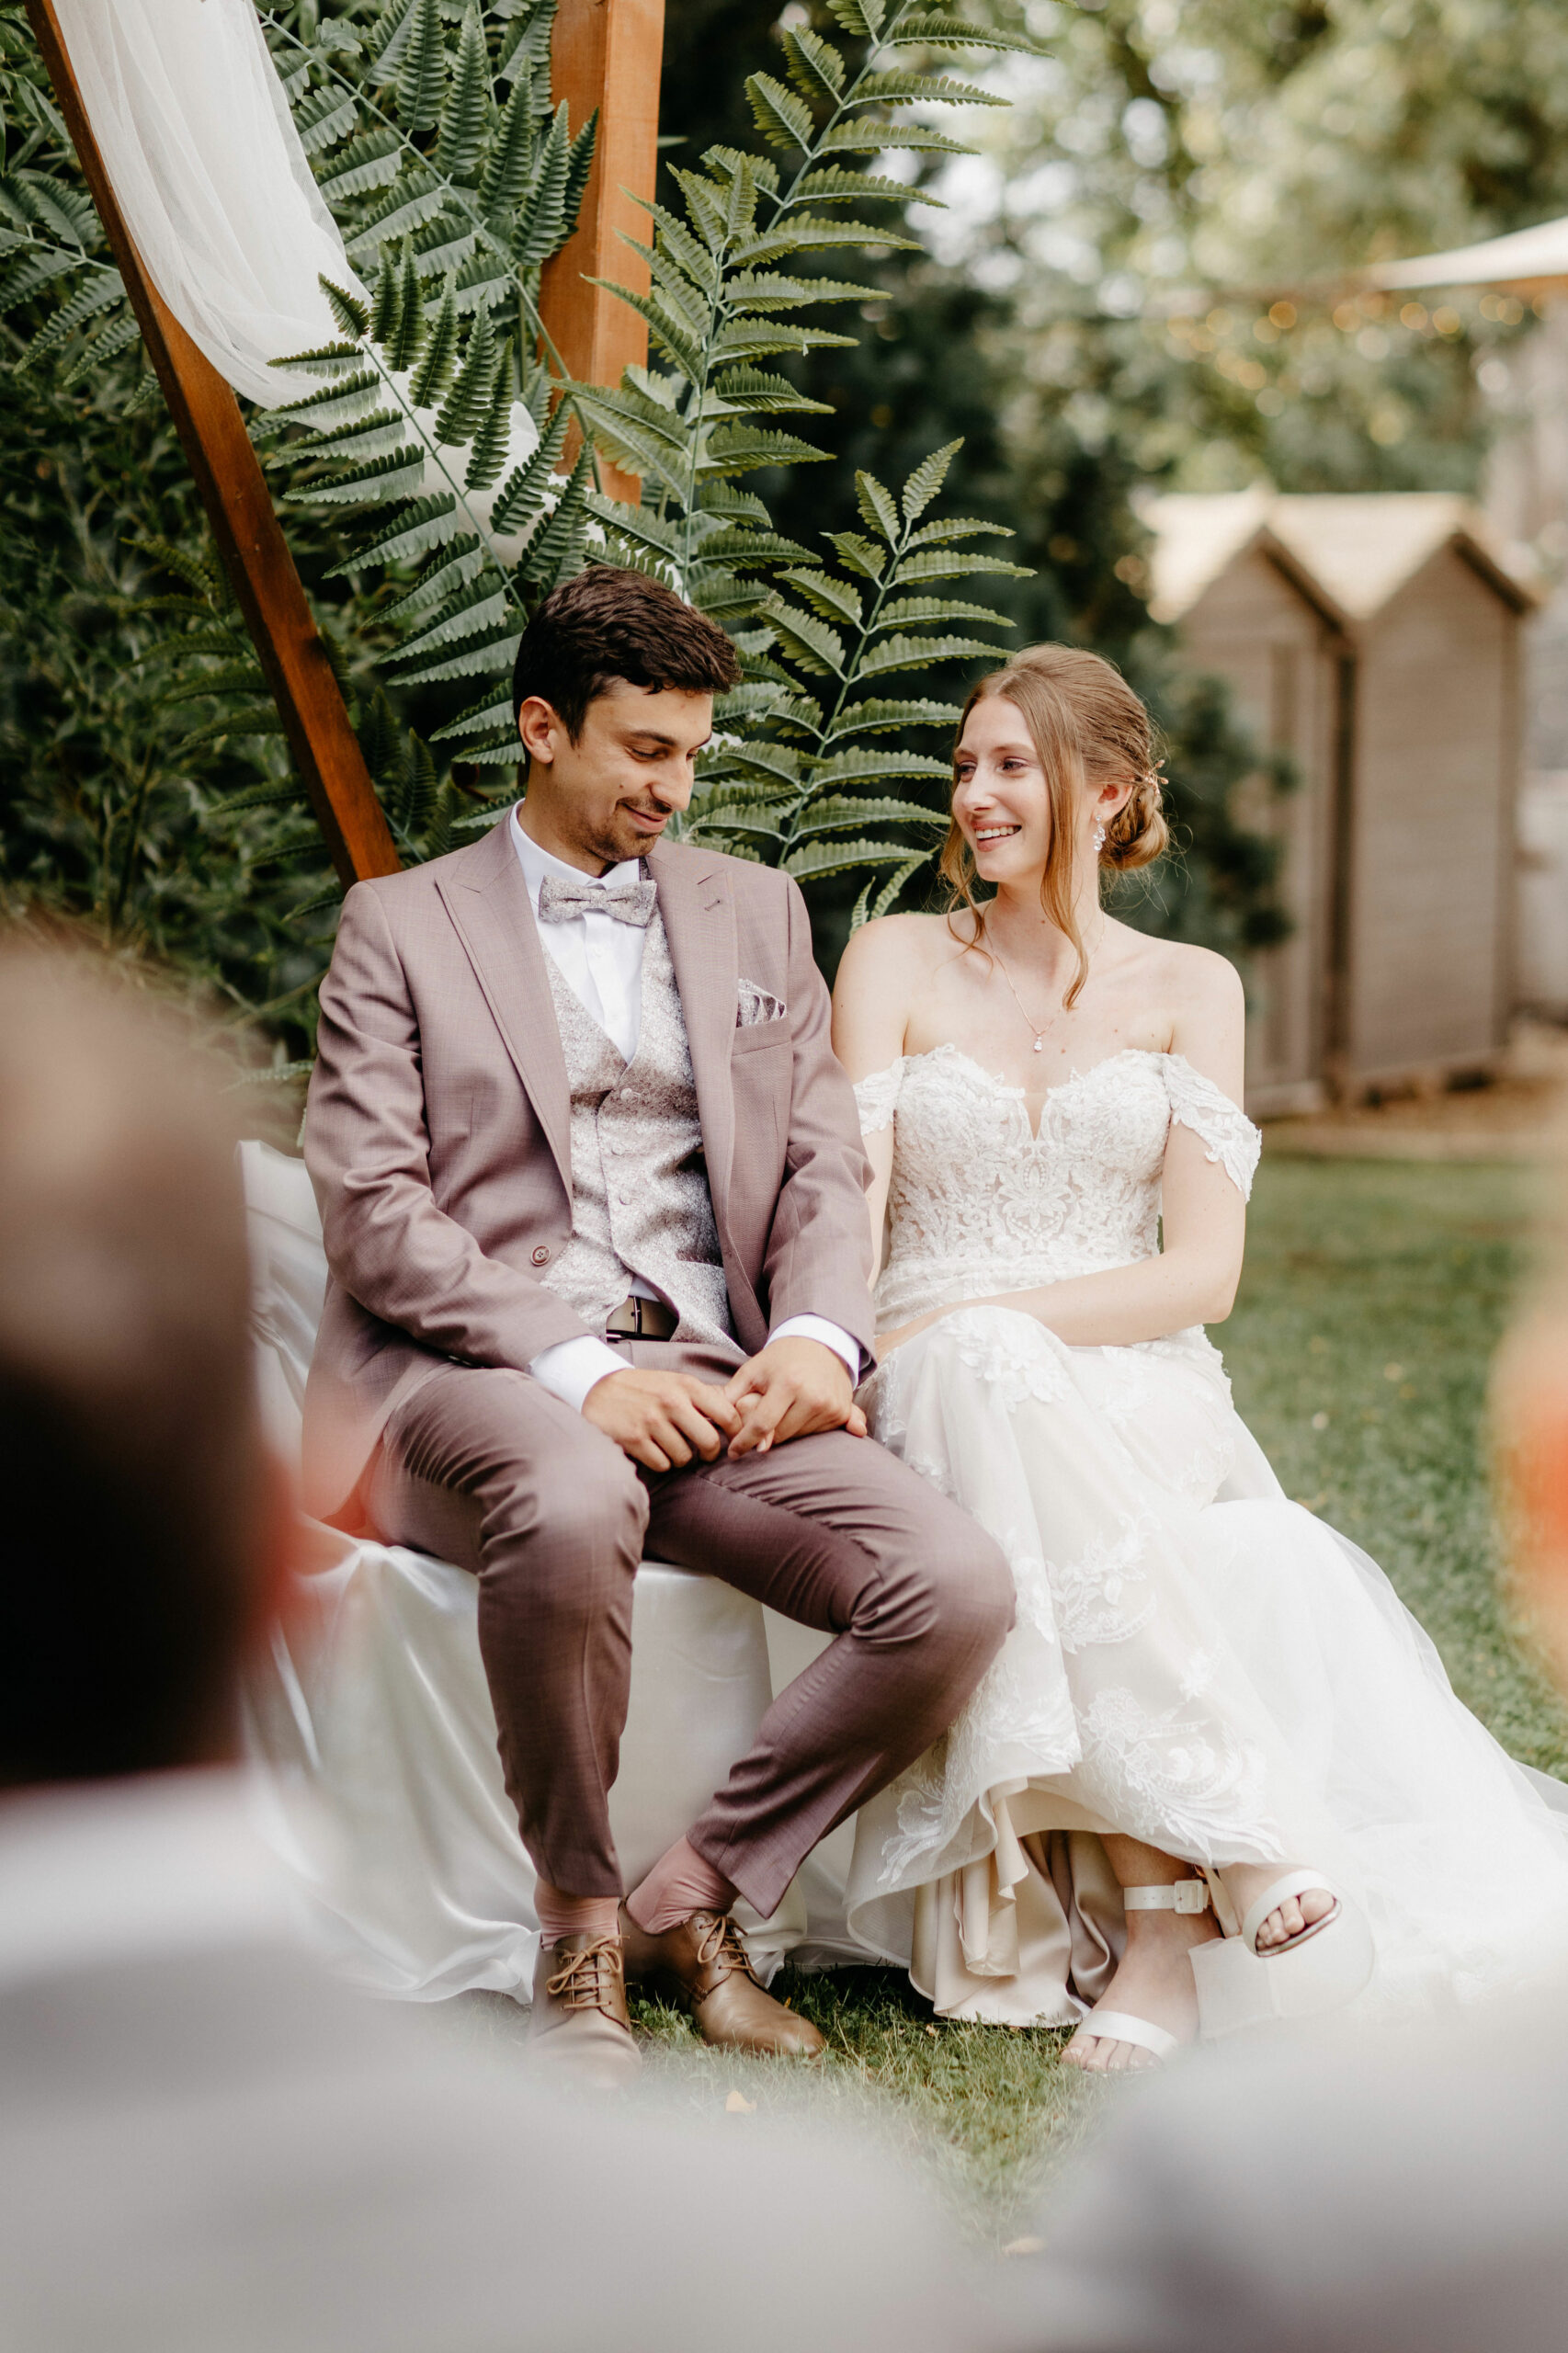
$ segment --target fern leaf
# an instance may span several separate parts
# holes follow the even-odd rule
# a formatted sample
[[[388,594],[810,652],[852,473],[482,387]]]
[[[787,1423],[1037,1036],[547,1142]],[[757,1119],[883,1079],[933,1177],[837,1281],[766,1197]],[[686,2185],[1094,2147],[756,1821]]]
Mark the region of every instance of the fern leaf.
[[[209,605],[215,603],[219,594],[219,580],[217,573],[199,559],[158,535],[129,538],[126,544],[139,552],[148,555],[162,570],[185,582]]]
[[[976,620],[995,628],[1011,628],[1016,625],[991,607],[970,602],[927,597],[897,597],[884,607],[874,626],[877,633],[901,627],[926,626],[951,620]]]
[[[722,563],[735,571],[744,572],[782,563],[794,565],[815,564],[816,559],[803,546],[775,532],[732,528],[721,530],[702,539],[698,552],[703,562]]]
[[[448,60],[439,0],[414,0],[401,57],[395,92],[398,114],[407,129],[416,132],[433,128],[440,118],[448,69]]]
[[[266,678],[254,658],[208,671],[199,672],[175,681],[160,696],[161,702],[169,704],[239,693],[264,695],[267,692]]]
[[[573,576],[582,566],[588,520],[586,500],[592,479],[593,452],[585,440],[553,513],[531,541],[518,568],[519,577],[546,594],[563,578]]]
[[[359,299],[318,273],[318,282],[327,301],[336,324],[345,336],[362,337],[368,334],[369,326],[369,311]]]
[[[485,551],[473,533],[464,533],[438,555],[437,561],[426,568],[415,586],[381,610],[381,618],[406,622],[419,612],[445,602],[461,586],[473,579],[485,564]]]
[[[250,871],[254,874],[268,870],[289,862],[297,858],[313,857],[319,859],[324,857],[323,839],[318,831],[271,848],[251,858],[249,862]]]
[[[784,31],[784,43],[790,75],[808,99],[835,101],[844,88],[846,68],[842,53],[829,41],[803,26]]]
[[[514,83],[498,124],[478,194],[481,210],[489,217],[509,217],[520,203],[527,182],[533,149],[533,112],[531,86],[527,76]]]
[[[494,673],[509,673],[514,664],[521,632],[515,628],[501,635],[467,646],[449,657],[400,674],[400,687]]]
[[[781,862],[783,870],[798,880],[814,876],[820,877],[869,866],[906,866],[911,862],[909,845],[859,837],[849,841],[812,840],[790,851]]]
[[[284,787],[262,787],[226,795],[221,802],[205,812],[205,823],[217,824],[260,806],[300,802],[308,799],[308,788],[297,782]]]
[[[886,16],[885,0],[828,0],[829,11],[845,31],[854,38],[869,41],[875,40],[881,33]]]
[[[434,159],[435,168],[451,182],[469,187],[476,182],[479,153],[491,109],[488,54],[478,10],[471,6],[463,18],[450,87],[441,111],[439,131]]]
[[[915,469],[903,486],[901,502],[905,526],[915,523],[941,489],[953,459],[963,445],[960,438],[932,451]]]
[[[491,487],[500,477],[509,448],[513,392],[510,340],[505,344],[495,362],[487,407],[473,436],[464,485],[474,492]]]
[[[832,126],[823,136],[818,150],[822,153],[869,153],[887,150],[949,154],[970,154],[977,152],[971,144],[954,139],[929,127],[910,121],[845,120]],[[885,241],[886,232],[877,233]]]
[[[786,433],[762,431],[750,426],[721,425],[712,431],[699,468],[703,474],[728,474],[767,467],[826,460],[831,454]]]
[[[947,209],[944,199],[926,189],[884,176],[870,174],[835,165],[808,172],[795,184],[790,195],[800,200],[834,202],[868,199],[883,199],[903,203],[916,202],[939,209]]]
[[[908,103],[1003,107],[1012,103],[1008,97],[971,84],[905,71],[891,71],[866,74],[858,80],[843,102],[846,108],[881,103]]]
[[[488,312],[479,313],[461,366],[435,421],[435,438],[443,445],[460,448],[472,440],[486,413],[494,392],[498,361]]]
[[[297,368],[322,373],[338,373],[348,366],[361,367],[365,356],[357,343],[337,342],[275,358],[269,364],[279,369]]]
[[[717,756],[727,770],[759,779],[759,789],[772,798],[798,793],[801,783],[801,756],[793,748],[762,740],[754,740],[725,746]]]
[[[449,278],[444,289],[440,308],[429,331],[429,337],[409,387],[409,402],[414,408],[429,407],[441,401],[450,385],[456,363],[459,332],[455,284]]]
[[[931,545],[948,543],[971,536],[1014,536],[1011,527],[983,518],[963,517],[946,518],[925,526],[911,535],[908,544],[912,551]]]
[[[565,101],[556,110],[535,169],[533,179],[512,234],[512,255],[520,268],[540,267],[555,252],[565,233],[565,210],[571,157]]]
[[[835,619],[858,629],[862,622],[863,604],[860,594],[849,585],[819,569],[808,570],[793,568],[781,574],[781,578],[803,596],[810,606],[830,621]]]
[[[745,412],[834,414],[832,404],[813,400],[798,391],[789,380],[778,374],[750,367],[728,368],[710,378],[710,396],[728,409]]]
[[[851,281],[822,278],[798,279],[772,272],[746,270],[737,272],[729,281],[728,292],[733,311],[746,307],[757,311],[798,307],[809,303],[845,301],[884,301],[887,290]]]
[[[401,414],[381,409],[333,428],[317,426],[321,438],[309,445],[290,444],[267,460],[269,470],[298,464],[302,455],[311,462],[359,460],[403,446],[406,423]]]
[[[884,550],[857,533],[838,532],[825,534],[844,565],[873,581],[881,579],[889,559]]]
[[[511,724],[513,715],[510,696],[499,699],[491,693],[480,702],[470,707],[453,720],[432,733],[433,742],[449,739],[472,731],[477,734],[504,723]]]
[[[384,350],[397,340],[403,323],[403,266],[410,256],[406,245],[402,256],[384,257],[377,276],[369,331],[371,339]]]
[[[350,256],[374,256],[383,244],[403,238],[429,222],[443,210],[447,200],[447,189],[423,167],[416,166],[391,189],[381,204],[347,244]]]
[[[97,372],[105,362],[139,339],[141,332],[135,314],[127,308],[122,315],[110,317],[88,341],[82,354],[62,379],[62,387],[67,390]]]
[[[418,445],[406,450],[395,450],[369,460],[342,474],[290,489],[284,494],[290,504],[379,504],[418,495],[426,454]]]
[[[511,297],[516,290],[517,274],[508,258],[489,245],[482,244],[457,272],[455,283],[459,315],[495,307]]]
[[[716,364],[739,363],[786,353],[805,354],[816,348],[852,348],[859,338],[820,329],[796,325],[770,325],[742,317],[727,321],[712,342]]]
[[[506,479],[492,507],[491,527],[495,533],[512,533],[520,529],[542,510],[545,495],[561,456],[571,420],[571,413],[563,403],[533,452]]]
[[[840,636],[824,623],[775,596],[769,597],[764,610],[767,622],[785,653],[807,670],[817,675],[845,676],[846,647]]]
[[[438,646],[455,643],[484,635],[493,636],[507,617],[508,598],[506,590],[494,588],[493,573],[461,588],[421,631],[398,648],[395,658],[399,664],[420,657]]]
[[[839,831],[867,824],[890,823],[915,824],[946,834],[949,822],[947,814],[914,803],[880,797],[829,796],[812,803],[797,821],[795,830],[800,837]]]
[[[858,675],[861,679],[902,670],[926,669],[940,662],[981,655],[994,665],[1003,655],[994,642],[960,637],[925,639],[894,636],[870,651],[860,660]]]
[[[597,142],[598,113],[596,108],[571,142],[562,203],[562,239],[574,230],[590,174]]]
[[[903,700],[871,699],[842,709],[829,724],[824,740],[831,742],[853,733],[886,732],[909,726],[955,728],[962,715],[959,706],[925,699]]]
[[[525,756],[514,728],[506,739],[487,745],[464,743],[458,746],[453,756],[473,767],[493,767],[517,769]],[[470,824],[477,824],[493,817],[494,812],[489,811],[464,822]]]
[[[962,552],[944,552],[938,550],[925,550],[903,559],[897,565],[894,576],[900,585],[936,580],[980,575],[1023,578],[1033,576],[1028,567],[966,551]]]
[[[871,902],[869,915],[871,919],[879,919],[891,912],[906,885],[928,860],[929,853],[913,857],[888,880]]]
[[[869,472],[859,469],[855,476],[857,506],[868,529],[880,532],[892,548],[896,548],[900,536],[900,528],[897,509],[891,494]]]
[[[809,153],[813,142],[814,127],[811,114],[800,97],[768,74],[754,74],[746,78],[745,92],[758,132],[770,145],[783,149],[798,148]]]
[[[907,17],[889,30],[884,38],[888,46],[915,45],[930,48],[981,49],[1036,55],[1046,54],[1040,43],[1029,37],[1004,31],[990,26],[980,26],[949,14],[932,14]]]
[[[649,508],[634,507],[591,492],[586,502],[590,514],[622,539],[667,565],[673,563],[676,553],[679,529],[676,517],[662,517]]]
[[[921,777],[937,780],[950,788],[952,778],[952,762],[908,751],[878,752],[864,745],[848,751],[836,753],[819,762],[813,770],[813,784],[819,790],[830,784],[863,783],[897,777]]]
[[[608,279],[585,278],[585,283],[609,290],[645,319],[657,343],[694,383],[700,381],[704,372],[700,336],[692,331],[690,324],[672,313],[667,303],[656,295],[642,295]]]
[[[80,327],[111,305],[124,299],[124,288],[118,270],[97,271],[31,339],[15,364],[15,373],[25,374],[63,343]]]
[[[353,91],[337,83],[311,93],[293,109],[295,127],[306,153],[311,155],[336,143],[352,129],[358,116],[358,103]]]
[[[461,213],[449,206],[415,233],[412,241],[417,269],[423,278],[454,272],[472,256],[478,241],[478,233]]]
[[[404,148],[397,130],[386,125],[356,137],[317,181],[322,193],[331,206],[386,186],[395,179],[403,167]]]
[[[735,267],[749,269],[792,254],[865,244],[869,241],[905,250],[920,250],[920,240],[897,233],[885,223],[877,224],[791,213],[777,221],[773,227],[736,248],[733,257]]]
[[[183,759],[214,743],[262,741],[283,733],[283,721],[274,706],[267,704],[249,707],[222,716],[180,739],[176,748]],[[322,846],[318,835],[316,845],[319,852]]]
[[[417,263],[411,244],[405,240],[396,271],[398,319],[395,331],[386,346],[388,362],[396,372],[414,369],[426,345],[427,324]]]

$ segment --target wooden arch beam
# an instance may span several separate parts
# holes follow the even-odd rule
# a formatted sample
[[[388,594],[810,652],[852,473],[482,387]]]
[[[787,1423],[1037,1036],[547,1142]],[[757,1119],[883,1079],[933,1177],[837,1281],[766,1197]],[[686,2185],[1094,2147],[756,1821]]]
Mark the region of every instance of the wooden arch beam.
[[[358,879],[397,871],[400,861],[233,391],[175,318],[146,274],[114,195],[67,53],[51,0],[27,0],[28,18],[217,542],[338,877],[346,888]]]

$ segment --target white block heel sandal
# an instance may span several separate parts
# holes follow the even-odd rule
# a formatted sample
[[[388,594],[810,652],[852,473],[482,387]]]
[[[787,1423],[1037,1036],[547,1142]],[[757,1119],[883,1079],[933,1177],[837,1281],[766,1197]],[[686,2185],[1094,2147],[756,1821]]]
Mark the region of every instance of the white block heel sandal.
[[[1182,2047],[1177,2036],[1131,2013],[1096,2007],[1082,2020],[1080,2030],[1087,2030],[1095,2039],[1129,2043],[1149,2051],[1159,2062],[1166,2061]],[[1190,1878],[1169,1884],[1127,1887],[1121,1893],[1125,1911],[1169,1911],[1181,1915],[1199,1915],[1208,1910],[1211,1898],[1207,1881],[1200,1878]]]
[[[1201,2039],[1206,2040],[1330,2011],[1348,2004],[1364,1989],[1373,1972],[1375,1954],[1369,1925],[1359,1908],[1335,1888],[1323,1872],[1302,1868],[1282,1874],[1252,1904],[1240,1925],[1240,1933],[1194,1949],[1191,1959],[1199,2003]],[[1323,1890],[1335,1898],[1331,1911],[1281,1946],[1258,1949],[1256,1938],[1266,1917],[1287,1899],[1312,1890]]]

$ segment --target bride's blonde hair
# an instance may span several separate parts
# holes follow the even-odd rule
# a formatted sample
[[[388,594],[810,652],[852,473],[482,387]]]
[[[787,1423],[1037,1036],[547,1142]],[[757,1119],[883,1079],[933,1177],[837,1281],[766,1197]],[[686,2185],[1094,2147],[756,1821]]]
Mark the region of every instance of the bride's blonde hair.
[[[1162,809],[1161,758],[1150,714],[1113,664],[1090,652],[1053,642],[1021,650],[1004,667],[978,681],[966,700],[955,742],[955,756],[970,714],[980,701],[998,696],[1016,705],[1025,722],[1046,779],[1051,818],[1050,846],[1041,887],[1042,910],[1075,949],[1078,970],[1063,1001],[1070,1009],[1087,978],[1087,961],[1074,918],[1076,808],[1085,788],[1130,779],[1132,790],[1126,803],[1108,825],[1098,864],[1122,872],[1154,861],[1166,847],[1169,829]],[[969,843],[953,819],[937,866],[949,891],[949,917],[964,906],[973,920],[971,945],[984,948],[985,908],[973,895],[976,870]]]

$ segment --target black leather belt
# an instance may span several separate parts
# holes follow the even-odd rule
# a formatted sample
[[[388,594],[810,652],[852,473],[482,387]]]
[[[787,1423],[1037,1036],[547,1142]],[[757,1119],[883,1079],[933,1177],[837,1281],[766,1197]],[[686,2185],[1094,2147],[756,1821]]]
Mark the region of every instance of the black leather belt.
[[[609,1336],[636,1337],[653,1340],[668,1340],[675,1336],[678,1324],[677,1314],[663,1302],[632,1293],[607,1318],[606,1334]]]

